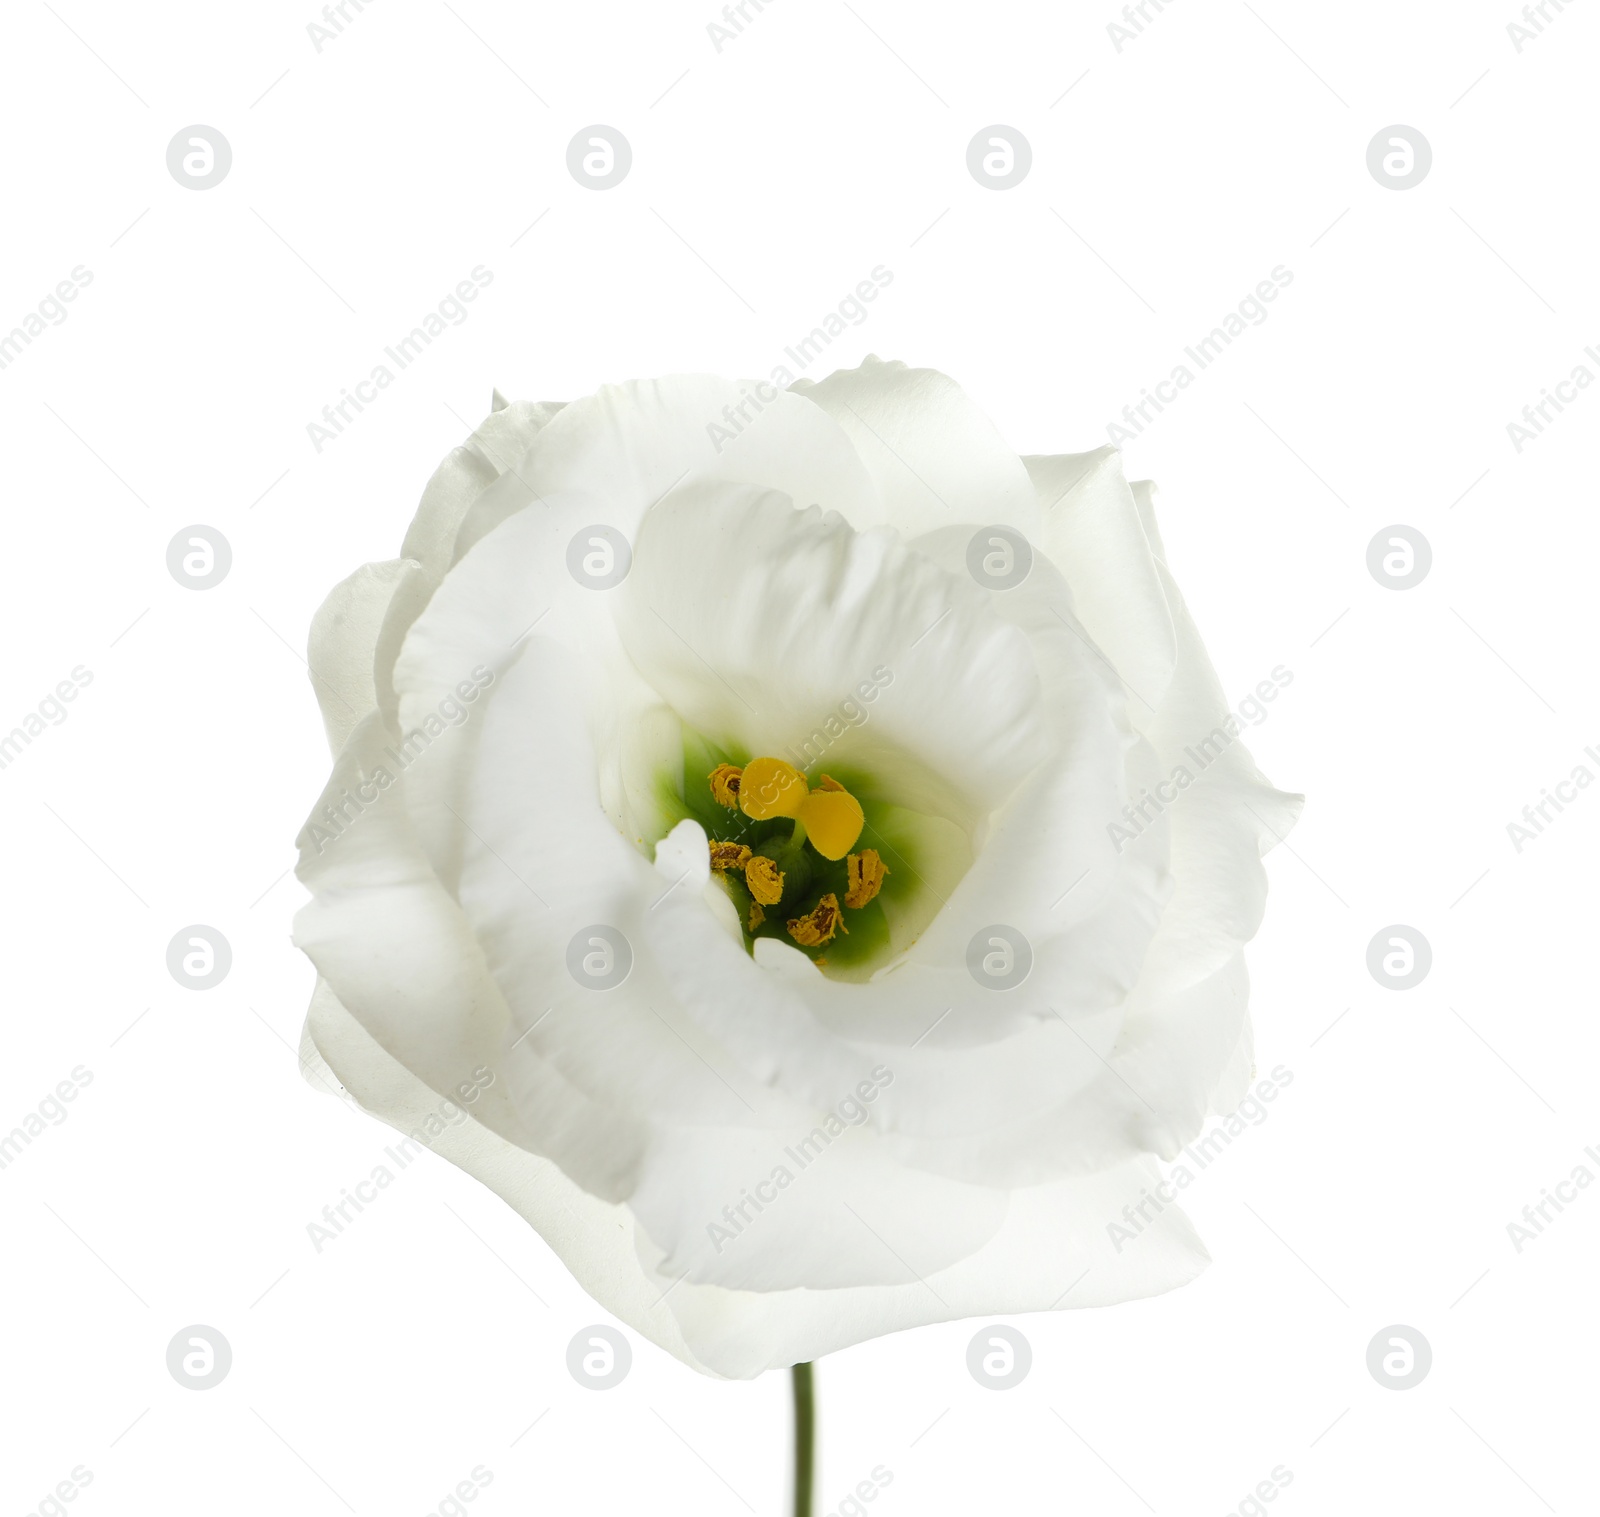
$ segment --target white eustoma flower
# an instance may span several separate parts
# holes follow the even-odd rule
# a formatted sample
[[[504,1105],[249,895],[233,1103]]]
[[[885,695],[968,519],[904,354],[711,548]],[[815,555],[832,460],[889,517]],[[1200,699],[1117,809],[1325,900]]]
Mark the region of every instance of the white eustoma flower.
[[[1264,912],[1263,853],[1298,809],[1254,769],[1163,558],[1147,485],[1125,483],[1116,451],[1019,459],[950,379],[874,360],[789,390],[694,376],[618,385],[564,406],[502,403],[430,481],[398,560],[365,566],[335,590],[313,624],[310,659],[337,763],[300,842],[307,904],[296,937],[319,971],[303,1055],[372,1113],[423,1139],[516,1207],[603,1307],[700,1370],[743,1378],[922,1322],[1115,1303],[1186,1283],[1208,1259],[1157,1167],[1243,1096],[1253,1069],[1242,949]],[[753,821],[728,779],[757,757],[805,771],[778,820]],[[789,883],[750,937],[751,908],[780,872]],[[764,883],[737,852],[767,843]],[[789,837],[801,801],[813,823],[810,844]],[[714,839],[735,845],[712,870]]]

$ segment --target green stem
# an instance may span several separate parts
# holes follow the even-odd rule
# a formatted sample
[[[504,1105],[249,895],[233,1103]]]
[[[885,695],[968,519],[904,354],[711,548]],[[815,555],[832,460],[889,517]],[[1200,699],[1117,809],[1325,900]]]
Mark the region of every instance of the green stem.
[[[812,1363],[796,1363],[792,1368],[795,1436],[794,1471],[794,1517],[812,1517],[815,1453],[815,1403]]]
[[[807,831],[803,822],[797,816],[794,820],[794,826],[788,846],[789,850],[798,850],[803,846],[807,838]]]

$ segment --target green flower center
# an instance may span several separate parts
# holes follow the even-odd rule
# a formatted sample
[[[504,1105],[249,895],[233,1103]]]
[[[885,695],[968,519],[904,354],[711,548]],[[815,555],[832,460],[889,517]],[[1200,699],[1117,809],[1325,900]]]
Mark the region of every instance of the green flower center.
[[[748,952],[760,937],[775,937],[800,950],[833,977],[864,979],[891,954],[891,911],[922,883],[908,853],[915,853],[913,832],[898,809],[886,801],[872,776],[849,769],[808,777],[781,760],[742,754],[686,734],[682,774],[662,779],[660,799],[668,828],[687,817],[699,822],[707,836],[713,874],[735,906]]]

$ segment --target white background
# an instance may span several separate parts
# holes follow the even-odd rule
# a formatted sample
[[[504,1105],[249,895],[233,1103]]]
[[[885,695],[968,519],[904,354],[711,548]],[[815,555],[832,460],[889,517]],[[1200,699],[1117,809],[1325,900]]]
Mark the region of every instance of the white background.
[[[318,53],[311,0],[237,6],[14,0],[5,8],[0,332],[82,265],[93,282],[0,376],[6,513],[0,729],[8,730],[81,664],[94,681],[0,776],[8,930],[0,1131],[82,1065],[93,1082],[0,1176],[0,1506],[20,1515],[83,1464],[73,1513],[429,1513],[478,1465],[493,1473],[471,1512],[778,1513],[787,1479],[787,1377],[719,1384],[637,1340],[630,1378],[603,1395],[576,1387],[563,1363],[573,1333],[605,1318],[508,1207],[429,1155],[318,1254],[306,1226],[378,1162],[391,1132],[300,1080],[294,1050],[313,975],[289,943],[292,841],[325,775],[325,747],[300,650],[324,592],[363,560],[392,557],[427,474],[503,392],[564,399],[608,380],[692,369],[762,376],[877,264],[894,282],[812,374],[879,352],[954,374],[1021,452],[1080,451],[1279,264],[1293,284],[1126,452],[1129,475],[1157,477],[1167,554],[1236,700],[1281,663],[1295,678],[1248,741],[1269,776],[1310,798],[1298,831],[1269,861],[1274,896],[1252,959],[1260,1067],[1292,1070],[1293,1083],[1185,1196],[1216,1263],[1191,1288],[1134,1306],[1022,1319],[1035,1367],[1015,1391],[980,1389],[964,1368],[973,1322],[882,1338],[823,1362],[821,1513],[882,1464],[884,1517],[1001,1510],[1224,1515],[1281,1464],[1294,1473],[1272,1513],[1594,1511],[1595,1189],[1517,1253],[1506,1227],[1600,1143],[1592,924],[1600,794],[1589,790],[1518,854],[1506,827],[1600,743],[1592,654],[1596,392],[1582,397],[1519,454],[1505,428],[1596,345],[1593,80],[1600,12],[1572,4],[1518,53],[1510,0],[1307,7],[1284,0],[1174,0],[1118,53],[1107,3],[934,8],[891,0],[775,0],[718,53],[711,0],[534,8],[481,0],[374,0]],[[477,264],[494,274],[472,311],[320,454],[305,428]],[[180,989],[163,963],[170,936],[197,921],[227,934],[235,964],[214,991]],[[168,1339],[192,1322],[222,1330],[235,1364],[215,1391],[181,1389],[164,1368]],[[568,139],[596,121],[627,134],[635,163],[619,188],[587,191],[565,169]],[[1415,990],[1380,989],[1364,967],[1368,940],[1391,922],[1423,931],[1435,963]],[[1034,167],[1015,190],[980,188],[964,166],[967,141],[992,122],[1028,136]],[[164,566],[168,539],[193,522],[222,531],[235,562],[217,589],[184,589]],[[195,193],[167,173],[167,142],[191,122],[223,131],[234,154],[225,182]],[[1426,1334],[1435,1363],[1415,1390],[1384,1389],[1365,1368],[1368,1340],[1392,1323]],[[1435,153],[1427,180],[1397,193],[1368,174],[1367,143],[1393,122],[1422,130]],[[1394,522],[1428,536],[1434,568],[1414,590],[1383,588],[1366,569],[1368,540]]]

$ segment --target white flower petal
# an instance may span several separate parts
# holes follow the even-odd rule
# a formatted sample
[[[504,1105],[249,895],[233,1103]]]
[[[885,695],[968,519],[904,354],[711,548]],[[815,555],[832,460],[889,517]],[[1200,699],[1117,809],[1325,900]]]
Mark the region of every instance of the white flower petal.
[[[640,529],[632,571],[618,593],[617,622],[632,662],[690,726],[723,743],[806,763],[801,748],[833,724],[826,762],[894,772],[899,802],[969,826],[1003,801],[1045,752],[1038,716],[1038,678],[1028,640],[995,617],[970,578],[945,573],[883,531],[857,533],[840,516],[795,508],[777,493],[702,484],[675,490],[652,510]],[[864,712],[859,724],[840,721],[842,703]]]
[[[480,1068],[499,1069],[502,1077],[490,1105],[496,1126],[512,1141],[534,1143],[599,1194],[618,1194],[642,1149],[642,1133],[630,1115],[583,1096],[526,1047],[503,1058],[509,1018],[473,931],[416,843],[400,782],[379,789],[372,777],[384,769],[389,736],[374,714],[366,718],[343,749],[325,794],[301,838],[300,876],[314,896],[295,918],[295,943],[307,953],[338,1000],[386,1050],[440,1096],[450,1096]],[[343,826],[329,818],[329,809],[342,812]]]
[[[453,449],[428,482],[405,539],[401,554],[420,563],[432,584],[438,584],[455,556],[456,535],[470,507],[503,474],[516,472],[533,441],[548,423],[563,409],[562,403],[517,402],[494,410],[465,444]]]
[[[1024,458],[1039,498],[1042,515],[1042,546],[1073,590],[1076,615],[1085,630],[1132,691],[1138,716],[1159,708],[1176,664],[1175,634],[1162,580],[1133,492],[1123,478],[1120,453],[1107,446],[1090,454]]]
[[[471,1118],[447,1125],[431,1147],[498,1193],[538,1231],[586,1291],[623,1322],[697,1369],[728,1378],[751,1378],[769,1369],[815,1359],[866,1338],[931,1322],[1107,1305],[1168,1291],[1192,1280],[1209,1260],[1181,1209],[1159,1195],[1159,1174],[1149,1162],[1134,1162],[1093,1176],[1013,1193],[1001,1228],[980,1251],[945,1271],[891,1286],[761,1292],[695,1284],[660,1270],[661,1251],[636,1230],[629,1207],[604,1203],[569,1180],[557,1165],[522,1151]],[[359,1103],[402,1132],[414,1130],[438,1109],[437,1096],[395,1060],[330,996],[309,1027],[311,1040],[332,1074]]]
[[[333,754],[338,753],[358,723],[379,704],[374,675],[374,653],[392,598],[415,566],[403,559],[365,565],[335,587],[313,617],[308,639],[307,663]]]
[[[570,403],[539,436],[518,468],[514,483],[479,497],[455,541],[457,559],[529,501],[581,503],[586,513],[573,528],[598,522],[613,526],[632,542],[644,512],[675,486],[707,480],[754,484],[786,493],[800,505],[817,503],[855,518],[877,512],[873,485],[843,432],[827,414],[798,395],[759,381],[738,382],[703,376],[682,376],[602,387],[595,395]]]
[[[886,524],[910,536],[955,523],[1008,524],[1036,539],[1039,515],[1034,491],[1016,454],[955,382],[935,370],[917,369],[869,356],[858,369],[837,371],[818,383],[801,379],[792,389],[832,416],[845,431],[873,477],[882,504],[879,515],[845,514],[859,530]]]

